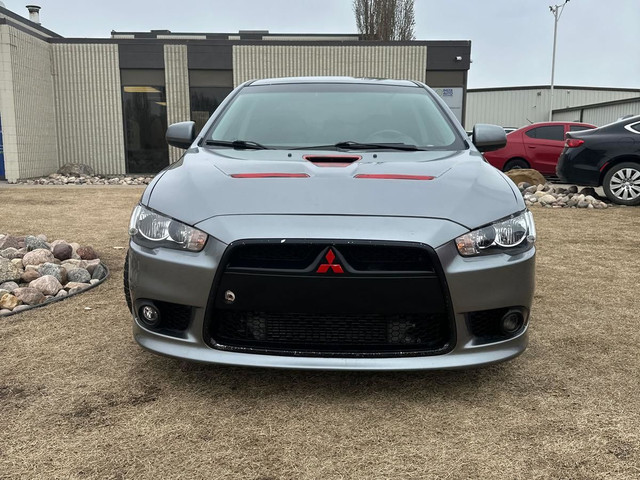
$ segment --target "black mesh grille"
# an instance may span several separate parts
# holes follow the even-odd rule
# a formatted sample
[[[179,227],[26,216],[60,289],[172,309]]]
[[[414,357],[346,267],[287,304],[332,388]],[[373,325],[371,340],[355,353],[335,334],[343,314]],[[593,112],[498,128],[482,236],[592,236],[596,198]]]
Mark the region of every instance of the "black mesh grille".
[[[283,269],[302,270],[308,267],[320,254],[325,246],[311,244],[263,243],[258,244],[249,244],[236,247],[228,260],[227,268]]]
[[[154,301],[155,304],[160,312],[161,322],[158,328],[162,329],[182,331],[186,330],[191,320],[192,308],[188,306],[166,302]]]
[[[486,341],[506,339],[510,336],[501,329],[501,320],[510,308],[499,308],[501,309],[496,309],[472,312],[467,314],[467,320],[471,333],[482,340]]]
[[[377,352],[407,350],[436,353],[446,347],[450,336],[449,323],[445,314],[384,315],[376,314],[331,314],[243,312],[219,311],[212,335],[216,342],[226,346],[248,347],[271,350],[283,350]]]

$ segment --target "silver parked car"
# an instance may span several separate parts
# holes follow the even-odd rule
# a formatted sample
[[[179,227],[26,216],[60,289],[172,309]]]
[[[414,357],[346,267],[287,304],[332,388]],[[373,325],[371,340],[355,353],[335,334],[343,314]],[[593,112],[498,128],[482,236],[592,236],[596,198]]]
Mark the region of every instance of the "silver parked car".
[[[473,146],[445,104],[423,83],[407,81],[321,77],[250,81],[233,90],[196,137],[193,121],[171,125],[166,133],[169,144],[187,149],[183,157],[158,175],[147,188],[132,215],[129,231],[131,238],[125,273],[125,292],[133,317],[134,339],[147,350],[177,358],[210,363],[287,368],[347,370],[393,370],[461,368],[508,360],[524,352],[534,287],[535,226],[516,186],[502,173],[485,162],[480,152],[501,148],[507,142],[502,127],[476,125]]]

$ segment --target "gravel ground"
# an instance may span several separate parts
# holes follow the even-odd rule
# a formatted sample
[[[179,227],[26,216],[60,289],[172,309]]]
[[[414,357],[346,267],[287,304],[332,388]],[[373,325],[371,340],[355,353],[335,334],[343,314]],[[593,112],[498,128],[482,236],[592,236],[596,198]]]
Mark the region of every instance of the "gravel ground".
[[[49,306],[0,320],[0,478],[79,478],[146,479],[167,478],[330,479],[359,478],[638,478],[640,474],[640,332],[638,325],[640,270],[640,207],[599,210],[539,209],[534,211],[540,237],[536,294],[533,307],[530,349],[512,362],[487,368],[459,372],[369,373],[294,372],[196,365],[156,356],[139,348],[132,339],[129,317],[122,294],[122,266],[127,244],[126,226],[130,212],[143,190],[138,187],[0,187],[1,229],[18,235],[36,231],[93,245],[112,272],[107,282],[89,292]]]

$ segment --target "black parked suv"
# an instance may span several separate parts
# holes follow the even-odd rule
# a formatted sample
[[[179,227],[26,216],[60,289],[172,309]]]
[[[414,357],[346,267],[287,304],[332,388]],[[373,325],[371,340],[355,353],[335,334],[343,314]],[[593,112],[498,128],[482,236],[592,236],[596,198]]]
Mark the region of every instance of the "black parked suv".
[[[596,129],[576,132],[567,132],[565,146],[559,158],[556,171],[559,178],[566,183],[594,186],[602,186],[607,197],[614,203],[625,205],[640,205],[640,115],[636,115]]]

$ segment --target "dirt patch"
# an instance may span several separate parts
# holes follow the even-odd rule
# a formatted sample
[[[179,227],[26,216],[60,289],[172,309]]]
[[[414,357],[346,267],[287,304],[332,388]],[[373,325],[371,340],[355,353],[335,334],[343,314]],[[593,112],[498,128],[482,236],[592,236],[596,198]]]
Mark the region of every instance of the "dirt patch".
[[[153,355],[137,346],[131,336],[131,322],[122,294],[122,267],[127,243],[127,220],[143,189],[134,187],[13,187],[0,189],[3,229],[18,234],[38,230],[56,237],[69,237],[94,246],[112,272],[105,284],[75,298],[0,321],[0,478],[224,478],[271,479],[308,478],[637,478],[640,474],[640,332],[638,325],[640,270],[640,208],[619,208],[602,211],[539,209],[534,212],[540,237],[537,277],[529,350],[515,361],[487,368],[455,372],[374,373],[306,372],[235,368],[192,364]]]

